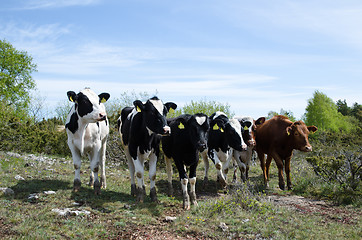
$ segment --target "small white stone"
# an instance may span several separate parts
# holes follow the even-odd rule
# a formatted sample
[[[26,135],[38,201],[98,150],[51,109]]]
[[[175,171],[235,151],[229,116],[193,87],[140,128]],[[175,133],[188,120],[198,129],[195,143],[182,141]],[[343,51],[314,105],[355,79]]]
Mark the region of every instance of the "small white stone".
[[[55,194],[57,193],[54,191],[44,191],[44,194],[48,195]]]
[[[25,180],[22,176],[18,175],[16,175],[15,178],[17,180]]]
[[[174,222],[177,218],[178,217],[166,216],[165,219],[165,221],[170,222]]]

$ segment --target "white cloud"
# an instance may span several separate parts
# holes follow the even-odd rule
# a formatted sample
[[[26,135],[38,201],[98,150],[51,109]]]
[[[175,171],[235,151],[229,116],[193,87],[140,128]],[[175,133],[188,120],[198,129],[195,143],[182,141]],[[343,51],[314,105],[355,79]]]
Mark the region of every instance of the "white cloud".
[[[102,0],[49,0],[31,0],[26,2],[23,8],[32,10],[35,9],[54,8],[68,7],[73,6],[84,6],[93,5],[98,3]]]

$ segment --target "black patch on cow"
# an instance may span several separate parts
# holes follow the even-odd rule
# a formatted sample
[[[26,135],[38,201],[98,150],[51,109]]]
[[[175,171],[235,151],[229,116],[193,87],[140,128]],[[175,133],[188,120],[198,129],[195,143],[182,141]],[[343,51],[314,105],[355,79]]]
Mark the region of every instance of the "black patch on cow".
[[[77,102],[79,106],[78,113],[80,117],[82,117],[92,112],[93,110],[93,105],[90,101],[88,97],[81,92],[76,96],[78,96],[77,101]]]
[[[74,112],[71,116],[70,121],[64,126],[67,128],[74,134],[78,129],[79,128],[78,123],[78,116],[76,112]]]

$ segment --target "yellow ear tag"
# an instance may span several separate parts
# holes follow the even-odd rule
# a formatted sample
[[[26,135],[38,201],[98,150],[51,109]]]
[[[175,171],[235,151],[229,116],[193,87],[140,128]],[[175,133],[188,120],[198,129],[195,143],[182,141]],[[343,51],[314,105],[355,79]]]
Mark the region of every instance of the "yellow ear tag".
[[[180,124],[178,126],[179,129],[184,129],[185,127],[180,121]]]
[[[287,133],[288,137],[290,134],[290,132],[288,130]]]
[[[172,114],[176,111],[172,108],[170,108],[169,111],[170,114]]]
[[[69,97],[70,101],[73,102],[75,101],[71,98],[73,97]]]
[[[105,103],[107,100],[104,98],[102,98],[101,101],[101,103]]]
[[[219,130],[219,127],[216,123],[213,127],[213,130]]]
[[[141,112],[141,108],[140,110],[139,106],[136,107],[137,112]]]
[[[244,130],[246,131],[250,129],[246,126],[244,126]]]
[[[221,132],[225,132],[224,131],[221,127],[220,130]]]

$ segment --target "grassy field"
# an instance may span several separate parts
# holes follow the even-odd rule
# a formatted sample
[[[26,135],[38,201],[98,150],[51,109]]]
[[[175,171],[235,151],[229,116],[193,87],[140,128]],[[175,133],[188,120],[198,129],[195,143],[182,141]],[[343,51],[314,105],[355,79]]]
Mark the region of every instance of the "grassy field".
[[[137,204],[134,198],[130,196],[130,183],[128,169],[119,162],[108,162],[106,171],[107,179],[107,189],[102,189],[101,196],[95,196],[92,189],[87,184],[89,177],[89,161],[83,161],[82,169],[82,189],[76,193],[72,193],[73,173],[72,159],[41,156],[18,156],[0,152],[0,188],[12,188],[15,194],[8,196],[0,192],[0,238],[5,239],[169,239],[334,239],[362,239],[361,209],[348,206],[335,206],[327,202],[317,203],[313,199],[299,198],[300,202],[286,201],[296,196],[291,192],[278,190],[276,167],[272,163],[270,190],[263,189],[259,164],[252,165],[249,184],[233,184],[227,194],[217,188],[215,168],[211,166],[208,186],[202,187],[203,165],[201,160],[198,171],[197,194],[199,206],[187,211],[182,210],[182,197],[176,169],[174,168],[174,179],[175,197],[167,197],[167,179],[165,170],[159,167],[157,176],[158,204],[151,202],[148,196],[143,204]],[[298,155],[292,162],[292,182],[297,185],[312,171],[303,159],[305,155]],[[55,209],[68,209],[74,212],[61,217]],[[55,191],[53,195],[45,191]],[[171,220],[166,217],[177,217]],[[148,195],[150,190],[145,188]]]

